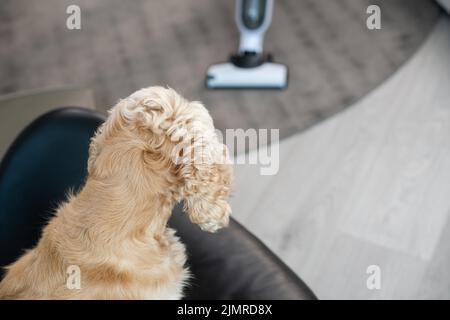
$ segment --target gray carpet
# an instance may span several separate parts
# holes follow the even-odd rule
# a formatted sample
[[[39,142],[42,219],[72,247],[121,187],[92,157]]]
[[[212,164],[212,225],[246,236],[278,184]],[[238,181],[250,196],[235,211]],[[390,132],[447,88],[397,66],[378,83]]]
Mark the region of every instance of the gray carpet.
[[[266,37],[266,49],[274,54],[276,60],[288,64],[290,68],[290,83],[287,91],[209,91],[204,88],[204,74],[208,65],[226,59],[236,46],[238,35],[234,25],[233,8],[234,0],[171,0],[161,1],[139,0],[130,1],[116,0],[43,0],[37,1],[15,0],[1,0],[0,5],[0,94],[23,90],[68,85],[92,87],[95,91],[98,108],[104,111],[121,98],[142,87],[158,84],[171,86],[190,99],[202,100],[210,110],[219,128],[279,128],[283,137],[304,129],[342,110],[380,84],[414,53],[432,29],[441,11],[432,0],[338,0],[290,0],[276,1],[273,23]],[[82,11],[82,31],[70,31],[65,28],[66,10],[68,4],[79,4]],[[370,31],[365,27],[366,9],[369,4],[379,4],[382,10],[382,30]]]

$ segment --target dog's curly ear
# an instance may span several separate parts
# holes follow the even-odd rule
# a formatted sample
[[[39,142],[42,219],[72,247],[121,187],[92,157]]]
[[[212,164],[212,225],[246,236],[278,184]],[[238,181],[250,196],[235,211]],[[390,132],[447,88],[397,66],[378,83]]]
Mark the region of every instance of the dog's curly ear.
[[[192,222],[199,225],[202,230],[213,232],[228,225],[231,209],[228,202],[228,198],[231,192],[232,178],[232,168],[230,164],[226,163],[191,163],[181,167],[181,174],[183,178],[182,196],[184,199],[184,210],[188,215]]]
[[[228,225],[231,208],[227,201],[230,194],[233,176],[231,163],[228,157],[228,148],[220,142],[214,127],[212,119],[207,109],[198,101],[188,102],[171,89],[158,89],[145,96],[147,97],[141,101],[152,113],[146,113],[152,132],[166,135],[170,143],[170,157],[176,168],[176,174],[180,182],[178,200],[184,199],[184,210],[192,222],[199,225],[202,230],[213,232]]]
[[[181,196],[184,200],[184,209],[192,222],[199,225],[205,231],[214,232],[223,227],[228,225],[231,210],[228,200],[231,192],[233,176],[233,170],[228,155],[228,148],[220,142],[215,131],[208,113],[200,103],[194,102],[191,106],[191,110],[195,110],[198,116],[187,125],[184,125],[185,133],[181,141],[174,150],[174,154],[180,157],[178,163],[178,174],[182,181]],[[203,110],[206,114],[201,117]],[[202,117],[204,121],[199,121]]]

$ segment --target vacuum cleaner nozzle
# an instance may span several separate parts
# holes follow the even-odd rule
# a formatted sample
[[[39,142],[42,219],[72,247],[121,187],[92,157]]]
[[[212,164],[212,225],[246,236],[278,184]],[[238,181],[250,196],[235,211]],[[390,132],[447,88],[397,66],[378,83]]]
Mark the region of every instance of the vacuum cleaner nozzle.
[[[255,89],[283,89],[287,87],[288,81],[288,69],[286,65],[270,62],[266,62],[258,66],[249,68],[239,67],[231,62],[212,65],[208,68],[206,83],[207,87],[213,89],[242,89],[246,88]]]

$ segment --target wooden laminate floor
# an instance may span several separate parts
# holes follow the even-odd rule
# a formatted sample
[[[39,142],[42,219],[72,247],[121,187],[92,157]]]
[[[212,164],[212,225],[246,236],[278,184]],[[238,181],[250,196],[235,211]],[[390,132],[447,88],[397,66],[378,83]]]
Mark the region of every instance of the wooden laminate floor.
[[[279,146],[280,159],[278,175],[261,177],[258,165],[236,165],[236,189],[233,201],[234,215],[284,259],[312,288],[319,298],[371,299],[450,298],[450,177],[450,17],[443,17],[430,38],[411,60],[381,86],[345,111],[303,133],[283,140]],[[366,286],[368,265],[378,265],[381,270],[381,290],[369,290]]]

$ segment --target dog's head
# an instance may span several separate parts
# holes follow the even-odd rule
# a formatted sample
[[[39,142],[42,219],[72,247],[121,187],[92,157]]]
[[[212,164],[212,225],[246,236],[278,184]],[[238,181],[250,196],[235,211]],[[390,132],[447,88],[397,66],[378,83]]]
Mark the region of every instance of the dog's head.
[[[226,146],[219,141],[210,114],[200,102],[188,102],[171,88],[151,87],[136,92],[127,98],[120,101],[110,112],[109,118],[99,129],[90,146],[88,166],[89,174],[99,179],[122,179],[138,193],[152,193],[166,198],[170,204],[184,199],[185,209],[191,220],[205,230],[213,232],[227,224],[231,210],[227,200],[231,192],[232,176],[232,168],[229,162]]]

